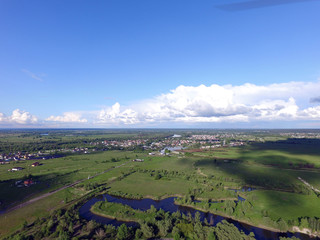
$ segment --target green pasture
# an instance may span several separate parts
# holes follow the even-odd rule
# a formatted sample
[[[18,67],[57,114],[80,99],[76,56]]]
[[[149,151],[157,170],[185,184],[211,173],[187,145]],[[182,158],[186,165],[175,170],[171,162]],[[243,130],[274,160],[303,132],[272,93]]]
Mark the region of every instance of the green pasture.
[[[110,216],[115,218],[119,220],[130,221],[136,221],[134,222],[144,221],[148,218],[153,219],[155,218],[156,214],[155,212],[145,211],[136,210],[126,205],[125,205],[118,203],[105,202],[101,201],[102,202],[98,202],[92,206],[91,211],[97,214],[106,216]]]
[[[248,197],[255,200],[251,201],[254,207],[253,211],[249,212],[248,216],[254,217],[255,215],[260,216],[263,211],[267,211],[266,215],[275,221],[281,218],[285,220],[292,220],[297,219],[301,217],[320,217],[320,199],[315,194],[307,195],[290,193],[286,192],[272,191],[254,191],[247,194]]]
[[[195,187],[195,184],[189,181],[184,181],[186,180],[180,178],[164,179],[155,180],[155,177],[148,174],[142,173],[135,173],[119,181],[113,182],[110,186],[110,191],[119,191],[130,194],[134,195],[147,196],[151,196],[156,198],[160,198],[164,196],[181,195],[187,194],[189,189]]]
[[[192,153],[195,156],[215,158],[218,160],[227,159],[248,163],[262,165],[269,165],[284,168],[292,168],[311,169],[320,167],[320,142],[313,143],[313,141],[301,141],[295,145],[288,140],[289,144],[285,141],[275,142],[255,143],[247,146],[226,148],[217,148],[212,150]]]
[[[76,189],[66,189],[52,195],[49,197],[40,200],[22,208],[17,209],[4,215],[0,215],[0,239],[9,234],[21,228],[25,221],[30,224],[38,218],[43,218],[41,217],[49,216],[54,210],[62,208],[66,205],[66,200],[69,202],[82,196],[87,192]]]
[[[60,158],[44,160],[36,160],[43,165],[35,167],[31,167],[31,165],[35,160],[25,160],[18,163],[13,162],[9,164],[0,165],[0,200],[1,202],[0,209],[2,209],[27,199],[43,193],[48,192],[81,179],[86,179],[102,172],[114,166],[116,166],[135,158],[140,155],[132,152],[116,151],[106,151],[108,152],[103,152],[88,154],[76,155]],[[14,185],[16,181],[28,179],[26,178],[31,178],[37,183],[28,187],[18,187]],[[15,172],[8,172],[8,170],[15,166],[23,167],[23,170]]]
[[[307,216],[312,217],[320,217],[320,198],[316,196],[312,190],[297,179],[301,177],[313,186],[320,190],[320,150],[318,142],[314,140],[282,140],[277,142],[256,143],[242,147],[220,148],[209,151],[174,154],[167,156],[149,156],[147,152],[141,153],[136,153],[132,151],[110,151],[68,156],[61,158],[42,160],[29,160],[0,165],[0,210],[53,190],[81,179],[88,179],[80,187],[76,186],[62,191],[49,198],[43,199],[26,207],[1,216],[0,221],[0,233],[6,233],[18,229],[25,219],[32,221],[36,218],[43,216],[52,210],[64,206],[66,201],[75,201],[88,191],[84,188],[89,184],[105,185],[110,193],[130,196],[160,198],[171,196],[188,196],[193,195],[197,198],[205,200],[234,199],[237,195],[227,188],[234,188],[238,189],[244,186],[250,186],[257,189],[252,192],[245,192],[240,194],[253,206],[247,208],[245,216],[240,215],[240,210],[235,207],[235,211],[225,212],[223,214],[242,218],[256,225],[265,224],[262,219],[267,218],[277,221],[281,218],[287,221]],[[22,136],[16,135],[3,138],[0,141],[38,141],[51,137],[57,140],[71,138],[77,139],[77,134],[71,136],[61,135],[35,137],[31,135]],[[14,183],[19,180],[24,180],[29,177],[38,183],[28,187],[17,188]],[[116,137],[125,138],[134,133],[129,132],[122,135],[109,133],[108,137]],[[17,166],[25,168],[21,171],[15,172],[6,171]],[[224,203],[217,203],[215,209],[224,209]],[[36,161],[40,162],[42,166],[34,167],[29,166]],[[107,135],[92,134],[89,138],[96,138]],[[145,162],[131,162],[136,158],[142,158]],[[112,170],[96,177],[90,178],[111,168]],[[123,163],[127,164],[119,168],[112,168]],[[165,176],[164,172],[171,173]]]

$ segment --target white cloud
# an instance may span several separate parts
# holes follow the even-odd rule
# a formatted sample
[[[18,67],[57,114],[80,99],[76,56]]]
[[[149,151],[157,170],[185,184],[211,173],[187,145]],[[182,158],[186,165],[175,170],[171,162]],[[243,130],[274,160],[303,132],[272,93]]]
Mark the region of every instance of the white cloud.
[[[0,125],[9,127],[35,125],[59,127],[64,126],[72,126],[76,123],[80,125],[103,126],[113,127],[114,126],[137,126],[141,127],[158,126],[191,126],[198,123],[243,123],[249,126],[254,122],[259,122],[263,123],[268,122],[293,121],[320,121],[320,103],[311,100],[319,97],[320,87],[320,81],[316,82],[293,82],[265,85],[245,84],[237,86],[227,85],[220,85],[214,84],[210,86],[201,85],[199,86],[180,86],[168,92],[150,99],[143,100],[130,106],[124,106],[117,102],[113,105],[98,111],[66,112],[59,116],[51,116],[44,120],[39,122],[37,117],[28,112],[17,109],[13,111],[11,115],[7,116],[0,112]]]
[[[99,112],[98,119],[98,123],[117,124],[134,124],[139,123],[138,117],[136,112],[129,108],[122,111],[120,109],[120,105],[119,103],[115,103],[112,107],[105,109],[104,109]]]
[[[65,122],[80,123],[84,123],[88,122],[87,119],[81,118],[81,114],[72,112],[66,112],[61,116],[50,116],[50,117],[46,119],[46,121],[61,122]]]
[[[301,117],[304,118],[312,120],[315,119],[320,119],[320,106],[315,106],[317,107],[310,107],[306,109],[303,110],[300,114]]]
[[[154,98],[145,100],[131,106],[124,107],[117,103],[100,111],[97,118],[99,123],[110,124],[136,124],[170,122],[183,122],[187,123],[206,122],[240,122],[263,121],[292,120],[309,120],[320,119],[320,106],[310,107],[310,98],[318,96],[320,89],[320,82],[289,82],[287,83],[273,84],[261,86],[249,83],[238,86],[214,84],[210,86],[201,85],[196,87],[192,86],[179,86],[175,89]]]
[[[36,116],[32,115],[28,112],[17,109],[13,111],[11,116],[6,116],[2,113],[0,113],[0,123],[5,124],[34,124],[38,122],[38,120]]]
[[[43,76],[44,78],[45,74],[36,74],[26,69],[24,69],[20,70],[30,77],[34,79],[39,81],[43,81]]]

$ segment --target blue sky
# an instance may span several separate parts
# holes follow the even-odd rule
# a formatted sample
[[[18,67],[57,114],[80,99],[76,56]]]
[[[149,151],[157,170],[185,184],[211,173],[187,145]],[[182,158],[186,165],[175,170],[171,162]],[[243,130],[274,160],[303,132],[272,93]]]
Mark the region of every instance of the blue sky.
[[[245,1],[194,1],[182,0],[170,1],[164,0],[142,1],[122,0],[87,1],[81,0],[69,1],[38,1],[2,0],[0,6],[0,127],[231,127],[307,127],[320,128],[320,29],[320,1],[308,1],[235,11],[228,11],[215,7],[224,4]],[[267,2],[268,0],[257,0],[253,2]]]

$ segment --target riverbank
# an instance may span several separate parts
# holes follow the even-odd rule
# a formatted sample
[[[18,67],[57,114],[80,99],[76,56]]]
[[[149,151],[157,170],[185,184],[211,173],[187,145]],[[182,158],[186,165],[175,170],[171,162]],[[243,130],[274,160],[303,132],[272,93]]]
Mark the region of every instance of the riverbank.
[[[103,217],[111,219],[120,221],[129,223],[132,222],[137,222],[137,220],[131,219],[126,218],[116,217],[112,215],[110,215],[97,211],[97,210],[93,205],[90,210],[93,214]]]
[[[320,237],[320,233],[314,232],[311,231],[311,229],[305,228],[304,227],[301,231],[300,228],[298,226],[294,226],[293,228],[295,232],[299,232],[305,234],[306,234],[312,237]]]
[[[161,214],[168,212],[172,215],[180,214],[185,219],[195,219],[196,215],[199,214],[201,221],[206,224],[203,226],[215,226],[224,220],[226,220],[235,226],[238,230],[248,234],[252,231],[257,237],[257,239],[273,239],[281,237],[292,237],[294,236],[304,240],[310,239],[311,235],[309,236],[297,231],[295,233],[282,231],[278,229],[259,224],[253,224],[249,221],[245,220],[240,220],[232,216],[230,216],[224,213],[209,211],[197,206],[186,204],[174,204],[174,197],[164,199],[159,201],[145,198],[140,200],[123,198],[121,197],[115,197],[107,194],[91,200],[82,207],[80,211],[80,216],[81,216],[88,220],[94,220],[104,224],[111,224],[119,227],[122,223],[131,222],[138,222],[140,223],[145,221],[145,219],[156,218],[156,216],[148,217],[148,213],[160,210]],[[105,208],[95,209],[91,207],[95,204],[117,204],[115,208]],[[116,221],[121,221],[121,223]]]
[[[306,234],[307,235],[311,237],[320,237],[320,233],[314,232],[312,232],[312,230],[307,228],[303,228],[303,230],[299,230],[301,229],[297,226],[294,226],[286,231],[282,231],[279,229],[268,226],[261,224],[256,224],[252,222],[237,218],[231,215],[229,215],[223,212],[217,212],[204,209],[200,207],[189,204],[183,204],[175,202],[175,204],[180,206],[192,208],[200,211],[205,213],[209,213],[217,215],[242,223],[255,227],[274,232],[283,233],[289,232]]]
[[[200,211],[205,213],[209,213],[221,216],[236,221],[252,226],[264,229],[269,231],[276,232],[283,232],[278,229],[266,226],[260,224],[256,225],[251,222],[235,218],[234,216],[228,215],[222,212],[216,212],[208,210],[206,210],[202,208],[192,205],[188,204],[184,204],[174,203],[180,206],[192,208]]]
[[[228,215],[222,212],[218,212],[210,211],[204,209],[193,205],[187,204],[182,204],[175,202],[173,203],[178,206],[192,208],[192,209],[200,211],[204,213],[209,213],[227,218],[236,221],[252,226],[264,229],[269,231],[276,232],[284,232],[286,231],[281,231],[278,229],[259,224],[258,225],[254,224],[251,222],[239,219],[238,219],[233,216]],[[116,216],[106,214],[99,211],[97,207],[97,203],[91,207],[90,210],[93,213],[100,216],[121,221],[128,222],[135,222],[140,221],[138,220],[140,219],[115,217]],[[180,197],[182,196],[173,195],[175,196],[170,196],[163,198],[159,199],[155,197],[151,198],[151,197],[146,195],[144,199],[148,198],[157,201],[166,199],[170,197]],[[126,198],[129,200],[135,200],[137,199],[132,199]],[[118,197],[120,196],[115,196]]]
[[[147,195],[139,196],[135,197],[131,195],[129,196],[124,194],[120,194],[117,192],[112,192],[112,191],[108,193],[113,196],[118,197],[135,200],[139,200],[148,198],[156,201],[160,201],[168,198],[175,197],[182,198],[185,196],[181,194],[168,194],[160,196]],[[218,202],[228,200],[232,200],[234,201],[239,200],[235,197],[233,198],[225,198],[211,199],[211,201],[215,201]],[[204,198],[195,198],[195,200],[200,201],[204,201],[208,199]]]
[[[219,235],[236,236],[236,239],[246,239],[251,240],[255,239],[250,231],[248,234],[241,231],[234,225],[222,219],[216,226],[211,226],[208,224],[200,224],[203,220],[199,211],[197,214],[186,214],[186,212],[179,213],[179,211],[169,212],[152,206],[146,211],[139,210],[127,205],[120,203],[104,201],[100,201],[91,206],[90,211],[96,215],[107,218],[116,219],[123,222],[133,222],[140,223],[133,227],[137,231],[142,231],[144,237],[147,239],[154,237],[160,237],[161,239],[165,237],[200,239],[208,239],[210,235]],[[129,200],[133,202],[138,200]]]

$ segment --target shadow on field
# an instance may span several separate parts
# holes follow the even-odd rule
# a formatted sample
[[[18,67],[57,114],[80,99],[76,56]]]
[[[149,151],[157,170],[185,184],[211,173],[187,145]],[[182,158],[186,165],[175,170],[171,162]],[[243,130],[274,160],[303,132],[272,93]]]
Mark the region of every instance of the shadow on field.
[[[294,154],[302,154],[320,156],[320,139],[304,139],[290,138],[286,140],[272,141],[261,143],[255,143],[251,144],[249,150],[246,151],[256,151],[273,150],[280,151],[285,153]]]
[[[274,167],[266,167],[262,169],[258,169],[252,168],[243,163],[223,163],[221,162],[215,163],[211,160],[205,159],[207,160],[199,160],[194,166],[206,169],[215,168],[226,173],[228,176],[232,175],[234,179],[239,179],[243,183],[243,187],[252,187],[257,189],[272,190],[272,191],[266,191],[262,192],[260,196],[263,196],[263,202],[267,203],[268,206],[279,206],[285,202],[285,207],[289,209],[299,208],[303,207],[305,203],[299,198],[297,194],[291,194],[290,199],[281,199],[281,195],[274,191],[291,192],[293,193],[295,189],[294,185],[298,183],[299,185],[299,181],[293,177],[289,177],[285,174],[286,175],[282,174],[281,170]],[[259,201],[259,199],[255,199],[254,201]]]
[[[289,157],[281,155],[265,155],[257,157],[249,156],[251,155],[246,155],[243,159],[265,165],[270,166],[285,168],[293,168],[297,169],[302,168],[314,168],[314,164],[310,163],[304,159],[292,157]]]
[[[243,182],[245,186],[252,186],[257,188],[266,189],[277,189],[289,192],[293,192],[293,184],[298,182],[294,181],[291,182],[288,178],[287,174],[282,174],[282,170],[274,167],[263,167],[259,168],[254,166],[254,167],[241,162],[233,163],[226,163],[221,161],[217,161],[208,159],[200,160],[194,166],[207,169],[217,169],[226,173],[228,176],[233,175],[235,179],[239,179]]]
[[[195,161],[189,158],[182,158],[177,161],[179,165],[188,165],[192,166],[194,162]]]
[[[13,178],[9,180],[0,181],[0,212],[15,204],[20,202],[29,197],[34,196],[41,193],[46,193],[48,189],[54,190],[62,186],[67,185],[71,183],[72,174],[74,174],[78,171],[63,174],[59,174],[51,173],[39,176],[37,175],[29,175],[22,176],[18,178]],[[27,180],[32,180],[28,186],[25,186],[24,181]]]
[[[316,139],[289,139],[285,141],[281,141],[262,143],[256,143],[243,149],[239,152],[238,161],[233,161],[226,162],[220,159],[204,159],[196,161],[195,166],[200,168],[218,170],[223,172],[227,175],[239,180],[244,186],[248,186],[260,189],[273,190],[273,191],[264,191],[259,195],[264,197],[264,201],[269,206],[281,207],[292,210],[300,208],[311,209],[307,201],[303,201],[300,194],[307,196],[308,193],[315,196],[313,192],[300,181],[296,178],[300,177],[306,178],[310,182],[320,182],[320,172],[315,169],[309,169],[314,167],[307,159],[295,158],[295,154],[319,156],[320,162],[320,140]],[[292,154],[293,157],[278,154],[272,155],[272,152],[267,152],[269,150],[274,150],[279,152]],[[267,155],[262,155],[255,157],[252,151],[266,151]],[[285,195],[277,191],[299,194],[287,194]],[[263,164],[264,165],[255,164],[252,162]]]

